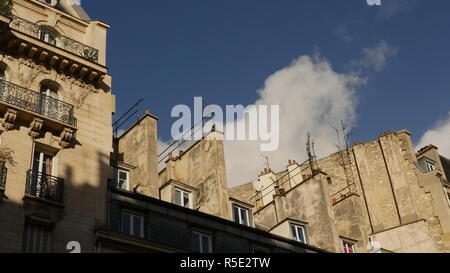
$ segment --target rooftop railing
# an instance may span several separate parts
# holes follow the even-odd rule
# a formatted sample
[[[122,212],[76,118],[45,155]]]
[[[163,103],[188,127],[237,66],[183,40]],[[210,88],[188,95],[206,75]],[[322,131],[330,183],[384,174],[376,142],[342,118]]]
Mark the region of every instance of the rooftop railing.
[[[57,32],[43,26],[38,25],[22,18],[12,15],[6,15],[12,19],[10,24],[10,28],[43,41],[56,47],[67,51],[92,62],[98,63],[99,51],[94,48],[57,33]]]

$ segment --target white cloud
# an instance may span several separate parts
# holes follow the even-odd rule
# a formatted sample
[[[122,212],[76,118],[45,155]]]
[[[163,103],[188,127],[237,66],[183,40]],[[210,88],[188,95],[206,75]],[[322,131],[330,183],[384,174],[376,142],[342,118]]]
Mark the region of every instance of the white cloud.
[[[382,40],[379,43],[372,47],[367,47],[363,49],[363,58],[359,60],[353,61],[350,63],[352,66],[366,68],[372,68],[376,71],[382,71],[385,67],[387,63],[388,58],[397,54],[398,50],[389,45],[386,41]]]
[[[382,5],[380,6],[379,17],[382,19],[387,19],[399,13],[407,12],[411,11],[414,7],[416,3],[416,0],[382,0]]]
[[[419,142],[416,148],[417,150],[431,144],[436,145],[439,149],[439,153],[444,156],[450,158],[450,140],[449,142],[450,136],[450,112],[448,119],[440,122],[432,129],[424,133]]]
[[[286,167],[288,159],[294,159],[300,162],[306,159],[306,136],[309,131],[315,139],[317,156],[324,156],[336,151],[336,132],[331,126],[337,126],[343,119],[349,127],[355,126],[356,117],[355,113],[357,104],[355,88],[365,83],[363,79],[351,73],[347,74],[341,74],[334,71],[329,62],[323,59],[316,57],[303,56],[294,61],[291,65],[273,74],[266,80],[264,88],[258,92],[260,96],[255,105],[280,105],[280,146],[277,152],[265,153],[270,159],[271,169],[280,170]],[[256,180],[259,173],[265,166],[265,160],[261,155],[259,141],[225,141],[225,150],[227,174],[229,186],[236,186],[248,182]]]

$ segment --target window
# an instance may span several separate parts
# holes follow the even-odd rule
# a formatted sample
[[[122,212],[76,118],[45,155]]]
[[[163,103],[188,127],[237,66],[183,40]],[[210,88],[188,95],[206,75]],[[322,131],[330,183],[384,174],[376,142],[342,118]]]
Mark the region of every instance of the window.
[[[177,188],[175,190],[175,204],[179,205],[180,206],[188,208],[192,208],[191,195],[191,193]]]
[[[37,174],[38,173],[43,175],[41,176],[52,176],[54,171],[53,169],[54,157],[52,154],[38,150],[35,150],[33,158],[33,164],[32,168],[33,172]]]
[[[144,217],[142,216],[127,212],[122,212],[121,219],[121,231],[122,233],[142,238],[144,237]]]
[[[55,40],[56,34],[52,31],[48,29],[42,28],[39,31],[39,39],[43,41],[52,45],[56,45],[56,38]]]
[[[343,241],[343,247],[344,253],[349,253],[347,254],[354,253],[355,253],[355,243],[353,242],[348,241],[344,240]]]
[[[44,227],[40,225],[34,224],[26,224],[25,226],[23,242],[23,252],[28,253],[45,253],[49,252],[49,238],[50,234],[49,230]]]
[[[117,177],[117,187],[124,190],[129,190],[129,172],[124,170],[118,170]]]
[[[211,236],[203,233],[197,232],[192,232],[192,243],[193,251],[199,253],[211,253],[212,251],[212,243]]]
[[[47,85],[41,85],[40,88],[40,93],[48,97],[55,98],[53,99],[58,99],[58,92],[56,88],[53,88]]]
[[[436,164],[430,161],[426,161],[426,167],[428,172],[431,172],[436,170],[435,165]]]
[[[300,225],[290,224],[291,230],[292,239],[298,242],[304,243],[307,244],[306,235],[305,227]]]
[[[6,75],[4,71],[0,69],[0,80],[6,80]]]
[[[245,208],[235,205],[233,205],[233,218],[235,223],[238,223],[243,225],[250,226],[251,224],[249,213],[249,210]]]

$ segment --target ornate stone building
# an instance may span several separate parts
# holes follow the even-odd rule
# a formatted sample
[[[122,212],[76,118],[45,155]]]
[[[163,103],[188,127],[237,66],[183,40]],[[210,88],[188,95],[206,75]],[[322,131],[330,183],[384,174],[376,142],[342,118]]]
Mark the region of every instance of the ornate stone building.
[[[115,99],[111,92],[111,77],[107,74],[106,61],[106,33],[109,26],[101,22],[89,19],[80,6],[69,5],[70,1],[13,0],[11,8],[3,6],[0,15],[0,125],[1,152],[0,215],[0,252],[67,252],[66,247],[70,241],[80,242],[83,252],[94,252],[94,231],[106,226],[106,195],[107,180],[111,175],[109,165],[109,156],[112,151],[112,114],[115,110]]]

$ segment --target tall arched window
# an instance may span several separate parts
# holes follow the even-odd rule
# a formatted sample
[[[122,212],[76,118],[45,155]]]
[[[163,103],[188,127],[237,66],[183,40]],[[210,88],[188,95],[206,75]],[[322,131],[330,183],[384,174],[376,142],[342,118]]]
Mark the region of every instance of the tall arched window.
[[[58,111],[60,105],[58,91],[59,91],[59,87],[57,83],[50,81],[43,81],[40,85],[39,91],[40,93],[39,102],[38,102],[40,114],[53,118],[58,119],[60,114]]]
[[[58,89],[57,87],[46,84],[41,84],[40,88],[40,92],[41,94],[47,96],[45,97],[50,97],[55,99],[59,99],[58,93]]]
[[[38,35],[39,35],[39,39],[47,43],[54,45],[56,45],[56,39],[58,35],[58,33],[52,28],[45,26],[41,26],[43,27],[40,27]]]

